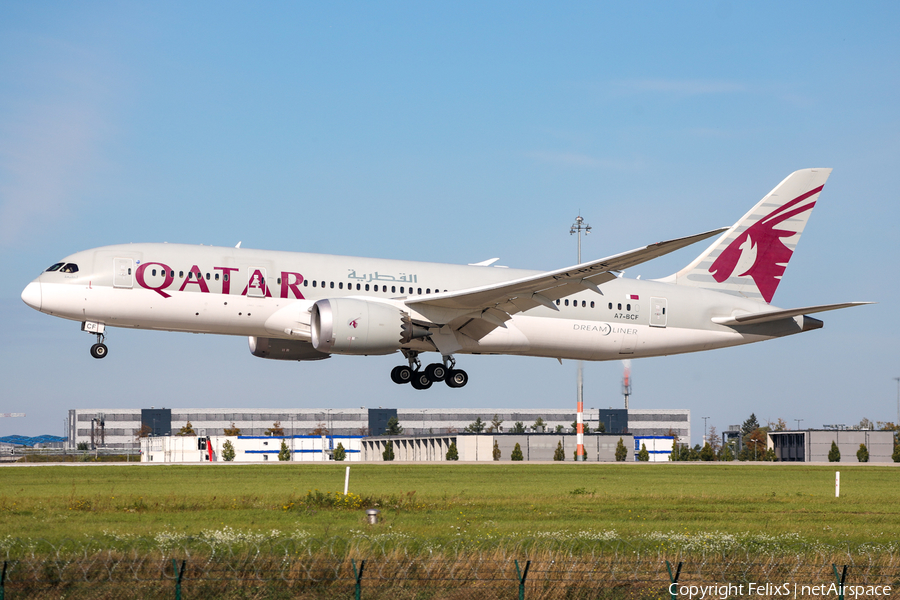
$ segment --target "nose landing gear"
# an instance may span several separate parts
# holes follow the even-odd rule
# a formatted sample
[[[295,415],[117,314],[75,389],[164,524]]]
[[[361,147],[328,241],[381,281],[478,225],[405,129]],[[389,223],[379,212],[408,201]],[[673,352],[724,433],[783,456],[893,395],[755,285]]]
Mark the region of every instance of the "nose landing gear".
[[[105,338],[105,325],[101,323],[91,322],[82,322],[82,330],[95,335],[97,339],[97,343],[93,344],[90,349],[91,356],[97,359],[101,359],[107,356],[108,352],[108,349],[104,342]]]
[[[391,370],[391,380],[398,384],[410,383],[414,389],[421,390],[430,388],[434,382],[444,381],[450,388],[459,388],[465,386],[469,379],[467,373],[460,369],[455,369],[455,359],[450,355],[442,356],[442,363],[433,363],[422,369],[421,363],[418,359],[418,352],[412,351],[404,351],[404,355],[408,360],[410,366],[398,366]]]

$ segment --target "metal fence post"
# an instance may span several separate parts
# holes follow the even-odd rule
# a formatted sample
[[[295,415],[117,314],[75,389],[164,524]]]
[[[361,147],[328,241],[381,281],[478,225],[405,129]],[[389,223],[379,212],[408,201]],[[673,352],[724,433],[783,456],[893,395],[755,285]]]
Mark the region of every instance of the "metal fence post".
[[[182,560],[181,567],[179,570],[176,559],[172,559],[173,567],[174,572],[176,577],[175,596],[175,600],[182,600],[181,587],[182,580],[185,570],[186,560]]]
[[[683,562],[681,561],[678,562],[676,572],[673,578],[670,562],[666,559],[666,564],[670,581],[669,592],[672,600],[676,600],[677,596],[677,585],[681,570],[682,570]]]
[[[361,581],[366,561],[364,558],[360,563],[359,569],[357,569],[356,564],[354,559],[351,559],[351,562],[354,574],[355,580],[355,591],[354,596],[355,600],[360,600],[361,596]]]
[[[524,600],[525,596],[525,583],[530,565],[531,560],[527,560],[526,562],[524,571],[521,571],[519,565],[518,560],[514,560],[515,563],[517,574],[519,581],[519,600]]]
[[[839,585],[839,600],[844,600],[844,586],[847,574],[848,566],[844,565],[841,575],[839,577],[837,568],[835,564],[832,564],[834,574],[837,581]]]

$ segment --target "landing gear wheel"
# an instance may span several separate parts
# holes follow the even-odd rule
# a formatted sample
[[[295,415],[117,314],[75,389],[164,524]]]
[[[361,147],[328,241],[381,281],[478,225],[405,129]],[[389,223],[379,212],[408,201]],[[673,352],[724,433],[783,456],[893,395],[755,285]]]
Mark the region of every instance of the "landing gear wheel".
[[[467,373],[463,370],[452,369],[447,374],[445,381],[448,386],[452,388],[459,388],[463,387],[467,384],[469,379]]]
[[[412,380],[411,378],[410,382],[413,388],[417,390],[423,390],[427,389],[431,387],[433,382],[428,377],[423,371],[418,371],[413,374]]]
[[[90,350],[91,356],[97,359],[101,359],[105,357],[108,353],[108,349],[106,345],[102,343],[99,343],[92,345]]]
[[[424,371],[426,375],[431,381],[436,382],[443,381],[447,375],[448,369],[441,363],[434,363],[427,366]]]
[[[403,365],[394,368],[391,372],[391,378],[394,383],[403,384],[410,382],[413,376],[414,371],[410,367]]]

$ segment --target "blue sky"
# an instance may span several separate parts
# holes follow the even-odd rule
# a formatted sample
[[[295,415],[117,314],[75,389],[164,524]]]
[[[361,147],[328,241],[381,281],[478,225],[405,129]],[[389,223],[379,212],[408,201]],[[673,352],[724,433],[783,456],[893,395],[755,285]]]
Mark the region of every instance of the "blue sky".
[[[37,313],[20,302],[21,289],[44,268],[76,250],[124,242],[169,241],[465,263],[496,257],[512,267],[551,269],[575,263],[575,240],[567,231],[579,210],[594,229],[582,246],[585,260],[732,223],[791,171],[812,166],[834,169],[773,303],[786,307],[854,300],[878,301],[878,305],[826,314],[822,331],[742,348],[633,362],[633,407],[692,409],[695,442],[702,436],[702,415],[720,430],[754,413],[763,421],[803,419],[803,427],[897,418],[898,334],[897,304],[898,208],[893,187],[900,143],[898,8],[894,3],[670,3],[264,3],[84,3],[6,3],[0,23],[0,254],[3,258],[0,412],[27,412],[27,419],[0,420],[0,434],[61,434],[67,408],[172,406],[209,407],[555,407],[575,402],[575,363],[533,358],[461,357],[472,381],[463,391],[437,386],[424,393],[391,384],[387,374],[398,358],[336,357],[321,363],[284,363],[253,358],[243,338],[111,330],[109,358],[97,362],[87,354],[93,339],[68,322]],[[585,401],[587,407],[620,406],[620,362],[586,364]],[[625,276],[660,277],[677,270],[703,249],[697,246],[639,267]]]

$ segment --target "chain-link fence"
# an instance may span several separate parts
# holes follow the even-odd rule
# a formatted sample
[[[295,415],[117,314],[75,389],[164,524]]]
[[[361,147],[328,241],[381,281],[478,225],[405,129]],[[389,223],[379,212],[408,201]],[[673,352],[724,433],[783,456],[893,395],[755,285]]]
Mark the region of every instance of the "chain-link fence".
[[[148,598],[333,599],[408,600],[498,598],[541,600],[688,598],[767,598],[775,597],[820,598],[892,597],[900,587],[900,566],[896,556],[864,557],[846,565],[825,564],[806,557],[724,557],[685,556],[677,561],[661,560],[658,556],[616,555],[555,560],[487,559],[478,556],[434,559],[419,557],[349,558],[345,559],[281,556],[249,552],[239,556],[178,558],[107,552],[87,556],[22,557],[4,561],[0,584],[0,600],[39,599],[117,599]]]

